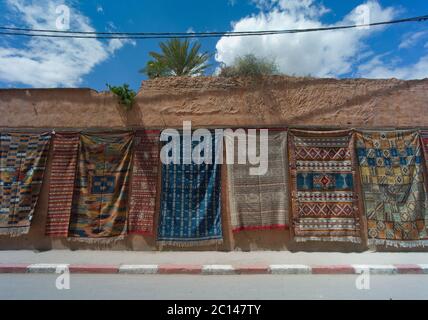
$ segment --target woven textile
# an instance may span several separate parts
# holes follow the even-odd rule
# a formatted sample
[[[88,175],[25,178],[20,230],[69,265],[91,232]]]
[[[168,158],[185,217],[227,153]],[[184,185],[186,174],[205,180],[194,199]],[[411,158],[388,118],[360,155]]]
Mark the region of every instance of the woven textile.
[[[289,134],[289,156],[292,197],[292,211],[294,240],[299,241],[339,241],[361,243],[360,226],[360,214],[355,183],[356,173],[354,165],[356,161],[354,153],[352,131],[315,132],[307,131],[291,130]]]
[[[73,205],[69,231],[69,237],[84,241],[89,241],[96,239],[112,240],[122,238],[126,233],[127,206],[133,135],[129,133],[118,133],[116,134],[82,134],[80,138],[78,171],[75,183],[75,189],[73,197]]]
[[[159,131],[150,131],[141,131],[136,133],[134,140],[133,172],[130,201],[130,207],[128,219],[128,232],[133,233],[146,234],[153,235],[153,223],[156,205],[156,196],[158,176],[159,154]]]
[[[51,136],[47,133],[42,134],[6,133],[0,133],[0,235],[17,236],[28,233],[41,188],[49,149],[49,145]]]
[[[202,245],[217,244],[222,242],[221,207],[220,188],[221,190],[221,178],[220,165],[215,163],[211,164],[195,164],[193,161],[192,164],[162,164],[162,188],[161,207],[158,228],[158,241],[162,244],[180,246]],[[222,141],[222,137],[216,136],[213,149],[219,148]],[[183,163],[183,155],[181,152],[180,157],[180,163]]]
[[[428,244],[427,224],[428,220],[428,206],[421,154],[421,147],[418,133],[409,131],[397,131],[393,132],[357,132],[357,150],[359,161],[368,230],[369,244],[376,244],[400,247],[413,247],[424,246]]]
[[[269,130],[268,139],[268,169],[266,173],[262,175],[250,175],[250,168],[255,166],[249,163],[243,164],[238,164],[238,140],[232,134],[225,133],[226,149],[229,158],[233,157],[235,163],[227,165],[228,171],[228,180],[231,221],[233,231],[266,229],[281,228],[286,228],[288,224],[288,186],[287,131],[279,131]],[[260,140],[258,133],[257,138],[258,144]]]
[[[66,238],[68,235],[68,231],[71,212],[75,177],[76,175],[79,144],[79,133],[56,133],[53,139],[53,149],[52,162],[50,176],[50,184],[47,221],[46,226],[46,235],[53,237],[61,237]]]
[[[426,165],[427,169],[428,167],[428,130],[422,130],[420,133],[420,138],[422,146],[422,149],[424,153],[424,158]],[[427,173],[427,171],[424,172]]]

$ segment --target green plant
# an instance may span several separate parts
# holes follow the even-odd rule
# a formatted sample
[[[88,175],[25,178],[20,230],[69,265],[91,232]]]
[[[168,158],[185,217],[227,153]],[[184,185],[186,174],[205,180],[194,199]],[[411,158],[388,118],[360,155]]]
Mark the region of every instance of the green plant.
[[[161,53],[151,52],[148,54],[154,59],[147,62],[146,66],[139,72],[146,74],[150,79],[154,78],[168,76],[195,76],[203,74],[209,66],[207,63],[211,56],[208,52],[200,53],[201,44],[198,42],[191,43],[188,39],[183,40],[177,39],[171,39],[166,42],[158,43],[161,49]]]
[[[169,75],[167,70],[164,64],[160,61],[148,61],[145,68],[141,70],[140,71],[140,72],[145,74],[151,79],[167,76]]]
[[[126,110],[128,110],[132,109],[132,108],[136,94],[135,90],[130,89],[128,84],[124,84],[121,86],[112,86],[108,84],[106,84],[109,90],[116,95],[119,99],[119,103],[124,106]]]
[[[247,54],[249,55],[240,56],[235,59],[234,63],[230,66],[222,65],[219,76],[226,77],[232,77],[243,76],[254,77],[266,75],[270,75],[278,73],[278,66],[274,60],[269,60],[265,58],[259,58],[252,54]]]

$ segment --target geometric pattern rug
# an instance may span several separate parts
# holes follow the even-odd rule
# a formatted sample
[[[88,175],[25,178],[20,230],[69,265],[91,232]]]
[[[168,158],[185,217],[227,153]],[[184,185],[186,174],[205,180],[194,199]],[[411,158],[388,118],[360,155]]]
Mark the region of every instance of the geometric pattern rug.
[[[290,175],[292,222],[292,233],[294,240],[298,242],[311,241],[334,241],[360,243],[361,239],[359,202],[356,187],[356,162],[353,145],[354,143],[352,131],[348,130],[332,131],[314,131],[290,130],[288,140]]]
[[[39,198],[39,194],[41,189],[49,150],[51,136],[50,133],[35,134],[25,133],[0,133],[0,235],[18,236],[29,233],[32,218]]]
[[[365,131],[356,133],[357,141],[357,150],[359,162],[365,208],[365,215],[367,220],[369,244],[411,248],[424,246],[428,245],[428,202],[421,145],[418,132],[414,131],[399,131],[381,132]]]
[[[128,218],[128,234],[142,234],[153,235],[155,208],[156,210],[156,201],[158,181],[160,130],[146,130],[144,131],[137,131],[134,138],[134,152],[130,200],[130,206]]]
[[[75,187],[69,231],[69,237],[75,240],[91,242],[95,240],[112,241],[123,238],[126,234],[127,225],[128,194],[131,163],[133,133],[108,133],[104,134],[81,134],[80,139],[78,168],[75,183]]]
[[[229,158],[233,157],[234,163],[227,165],[228,173],[228,180],[229,198],[232,230],[236,232],[244,230],[258,230],[280,228],[284,228],[288,227],[289,204],[288,197],[287,132],[282,130],[269,129],[268,138],[268,164],[267,173],[260,175],[250,175],[250,168],[254,167],[247,160],[245,164],[238,164],[238,154],[239,150],[237,141],[232,134],[225,133],[226,151]],[[259,141],[260,135],[258,132],[257,137],[257,141]]]

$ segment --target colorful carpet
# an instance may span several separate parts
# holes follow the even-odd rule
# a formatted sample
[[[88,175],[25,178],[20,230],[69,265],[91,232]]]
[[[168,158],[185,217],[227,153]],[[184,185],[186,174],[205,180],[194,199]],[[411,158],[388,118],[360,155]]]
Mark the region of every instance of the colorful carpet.
[[[279,228],[286,228],[288,225],[288,172],[287,149],[287,131],[281,131],[269,130],[268,141],[268,171],[263,175],[250,175],[250,168],[255,166],[249,163],[243,164],[238,164],[238,140],[233,135],[225,133],[225,137],[227,157],[233,157],[235,163],[227,165],[228,171],[228,180],[231,221],[233,231],[270,229]],[[258,133],[256,141],[260,141]]]
[[[0,133],[0,235],[18,236],[29,233],[32,218],[38,201],[39,195],[42,185],[51,137],[50,133],[36,134],[14,133]]]
[[[399,247],[415,247],[426,246],[428,242],[427,224],[428,220],[428,203],[422,163],[421,146],[418,133],[409,131],[396,131],[392,132],[357,132],[357,150],[359,161],[368,231],[369,244],[394,246]]]
[[[192,162],[192,164],[162,164],[162,182],[161,187],[162,191],[161,204],[161,208],[158,227],[158,240],[160,244],[179,246],[206,245],[222,243],[221,204],[221,199],[220,195],[221,185],[221,168],[219,164],[196,164]],[[216,136],[213,144],[216,149],[221,147],[222,137]],[[180,157],[180,163],[183,163],[183,155],[181,152]]]
[[[50,185],[48,205],[48,211],[45,235],[53,237],[60,237],[67,238],[72,207],[73,192],[76,174],[80,135],[79,133],[56,133],[53,139],[53,149],[52,162],[50,176]]]
[[[420,138],[422,147],[424,154],[424,160],[427,165],[426,167],[428,168],[428,130],[424,130],[420,131]],[[428,170],[427,170],[426,169],[425,173],[428,173]]]
[[[102,239],[106,241],[119,239],[124,237],[127,231],[127,207],[133,136],[133,133],[119,133],[115,134],[82,134],[80,138],[78,171],[75,183],[75,189],[73,197],[73,205],[68,236],[76,240],[87,241]]]
[[[134,140],[133,174],[131,186],[130,207],[128,218],[128,233],[144,234],[153,235],[155,208],[156,210],[156,202],[158,179],[160,131],[156,130],[137,131]]]
[[[361,243],[360,226],[360,214],[357,192],[355,184],[356,176],[355,166],[356,162],[353,145],[353,138],[352,131],[340,131],[320,132],[291,130],[289,134],[289,154],[290,174],[292,201],[293,236],[296,241],[336,241]]]

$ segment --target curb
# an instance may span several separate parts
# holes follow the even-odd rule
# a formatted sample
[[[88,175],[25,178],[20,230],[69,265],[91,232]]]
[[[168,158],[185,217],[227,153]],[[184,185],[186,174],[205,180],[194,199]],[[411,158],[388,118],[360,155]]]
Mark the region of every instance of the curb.
[[[235,268],[231,265],[203,265],[202,268],[201,273],[205,275],[227,275],[236,274]]]
[[[27,271],[28,265],[26,264],[1,264],[0,267],[0,273],[26,273]]]
[[[69,268],[69,272],[72,273],[89,273],[94,274],[92,273],[99,274],[112,274],[119,273],[119,266],[109,265],[70,265]]]
[[[349,265],[331,265],[327,266],[313,266],[312,269],[312,274],[355,274],[356,270],[353,266]]]
[[[312,269],[310,266],[302,265],[270,265],[269,269],[271,274],[311,274]]]
[[[158,269],[158,273],[161,274],[201,274],[202,266],[200,265],[159,265]]]
[[[353,265],[354,268],[358,274],[370,272],[368,273],[372,274],[398,274],[398,269],[396,266],[392,265]],[[401,274],[405,274],[404,272]]]
[[[252,266],[238,266],[234,268],[236,273],[239,274],[269,274],[270,272],[270,266],[268,265],[254,265]]]
[[[246,275],[301,275],[305,274],[320,275],[328,275],[361,274],[367,272],[371,274],[379,275],[428,274],[428,264],[407,264],[385,265],[286,265],[240,265],[236,266],[228,265],[175,265],[171,264],[159,265],[95,265],[73,264],[0,264],[0,274],[21,274],[25,273],[40,274],[49,274],[62,273],[67,269],[70,273],[81,274],[138,274],[153,275],[157,274],[168,275]]]
[[[124,274],[157,274],[158,272],[158,265],[121,265],[118,270],[119,273]]]
[[[59,273],[63,270],[65,270],[70,267],[69,266],[68,264],[32,264],[27,266],[26,271],[28,273],[41,273],[46,274],[55,273]]]

